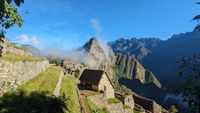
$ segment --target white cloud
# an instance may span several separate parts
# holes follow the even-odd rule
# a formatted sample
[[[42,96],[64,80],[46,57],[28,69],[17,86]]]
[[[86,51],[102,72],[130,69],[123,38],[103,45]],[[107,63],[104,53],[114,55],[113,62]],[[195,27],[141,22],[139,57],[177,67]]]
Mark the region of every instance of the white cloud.
[[[19,43],[23,44],[27,44],[35,46],[38,46],[39,42],[40,43],[37,37],[35,36],[30,36],[26,34],[24,34],[17,36],[16,40],[17,39],[19,42]]]
[[[100,21],[97,19],[91,19],[90,22],[91,26],[95,31],[97,37],[99,37],[102,31],[102,29]]]
[[[34,45],[35,45],[39,44],[39,41],[37,37],[35,36],[34,35],[31,39],[31,43]]]
[[[29,42],[30,41],[28,36],[25,34],[23,34],[19,36],[18,35],[17,40],[24,44]]]

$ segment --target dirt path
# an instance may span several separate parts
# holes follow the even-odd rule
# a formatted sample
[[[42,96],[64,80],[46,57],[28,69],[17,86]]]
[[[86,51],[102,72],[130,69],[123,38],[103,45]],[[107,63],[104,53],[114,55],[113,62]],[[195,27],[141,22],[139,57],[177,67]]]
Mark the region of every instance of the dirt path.
[[[56,87],[54,91],[54,94],[57,98],[59,96],[61,85],[64,74],[63,75],[63,70],[61,70],[58,81]]]
[[[80,103],[82,107],[82,113],[91,113],[89,107],[89,106],[87,102],[87,98],[83,95],[81,95],[80,98]]]

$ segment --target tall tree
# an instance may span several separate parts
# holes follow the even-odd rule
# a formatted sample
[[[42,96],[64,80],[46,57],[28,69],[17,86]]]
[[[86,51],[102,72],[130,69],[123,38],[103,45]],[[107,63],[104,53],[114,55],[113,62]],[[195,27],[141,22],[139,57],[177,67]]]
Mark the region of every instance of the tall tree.
[[[182,59],[180,64],[179,75],[182,76],[188,76],[188,79],[179,84],[178,87],[176,87],[178,90],[177,94],[182,94],[184,98],[183,101],[187,103],[189,107],[190,112],[193,113],[200,113],[200,56],[198,56],[194,55],[193,57],[189,58],[184,58]]]
[[[197,24],[194,30],[200,31],[200,25],[199,21],[200,19],[200,15],[197,15],[191,20],[196,21],[197,21]],[[195,3],[198,4],[200,4],[200,2]]]
[[[5,38],[5,36],[6,30],[14,26],[14,25],[18,25],[20,28],[23,24],[23,21],[21,17],[18,13],[17,7],[18,7],[25,2],[23,1],[25,0],[0,0],[0,26],[1,24],[0,29],[0,43],[4,43],[3,38]],[[3,48],[1,44],[0,45],[0,55],[1,57],[2,50]]]

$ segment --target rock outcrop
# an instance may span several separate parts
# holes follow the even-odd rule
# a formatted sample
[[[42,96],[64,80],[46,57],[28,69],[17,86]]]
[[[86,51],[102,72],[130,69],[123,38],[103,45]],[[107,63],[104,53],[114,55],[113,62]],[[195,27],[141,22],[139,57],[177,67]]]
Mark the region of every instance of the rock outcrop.
[[[87,65],[90,67],[88,68],[96,69],[100,69],[106,71],[108,74],[110,79],[112,79],[115,74],[112,67],[114,63],[115,59],[114,54],[112,51],[107,45],[99,43],[99,42],[96,38],[92,38],[81,48],[79,49],[86,52],[86,56],[88,60]]]
[[[117,72],[119,76],[130,79],[136,79],[140,80],[141,83],[152,83],[156,85],[156,86],[160,88],[161,87],[161,83],[157,80],[153,73],[145,69],[135,58],[128,56],[120,54],[116,54],[116,59],[115,66],[116,74]]]

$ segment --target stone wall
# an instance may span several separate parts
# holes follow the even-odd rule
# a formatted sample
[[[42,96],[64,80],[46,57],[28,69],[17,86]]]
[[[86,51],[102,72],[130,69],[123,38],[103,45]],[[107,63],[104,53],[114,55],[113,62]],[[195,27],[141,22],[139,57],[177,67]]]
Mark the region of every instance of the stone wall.
[[[164,109],[154,101],[143,97],[133,95],[133,96],[135,103],[139,105],[144,109],[153,113],[159,113],[164,112]]]
[[[42,72],[49,66],[49,62],[46,60],[38,62],[30,62],[18,61],[14,62],[8,61],[0,60],[0,95],[4,92],[9,90],[13,90],[14,89],[20,85],[25,82]]]
[[[4,43],[0,43],[0,44],[3,48],[2,52],[5,53],[10,53],[22,56],[32,56],[32,54],[26,50],[16,45],[11,43],[8,39],[3,39],[4,41]]]
[[[98,94],[86,97],[90,100],[90,101],[99,107],[100,109],[105,108],[107,107],[108,103],[107,102],[107,98],[106,100],[105,94],[101,93],[103,94]]]
[[[130,109],[124,109],[124,104],[123,106],[122,102],[118,103],[108,104],[108,107],[107,107],[110,112],[111,113],[133,113],[133,109],[129,108]]]
[[[110,80],[109,82],[109,79],[105,72],[104,71],[104,75],[102,77],[98,86],[99,91],[101,91],[101,90],[105,92],[107,99],[116,97],[114,95],[114,88],[111,82]]]
[[[108,109],[110,112],[111,113],[124,113],[123,105],[120,101],[120,103],[116,103],[110,104],[108,105]]]
[[[123,94],[115,92],[115,98],[116,98],[123,102],[123,104],[128,106],[132,108],[133,109],[134,109],[135,103],[132,95],[130,94]]]

